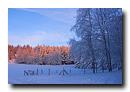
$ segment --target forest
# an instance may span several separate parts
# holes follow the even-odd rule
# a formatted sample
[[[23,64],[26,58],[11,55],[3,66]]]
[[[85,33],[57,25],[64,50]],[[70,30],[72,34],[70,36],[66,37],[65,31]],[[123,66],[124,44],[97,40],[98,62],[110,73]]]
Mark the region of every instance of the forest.
[[[76,67],[81,68],[93,68],[93,73],[95,73],[95,69],[102,69],[104,72],[104,69],[108,69],[110,73],[111,70],[112,72],[112,68],[119,66],[122,67],[122,9],[120,8],[79,8],[77,11],[76,23],[75,24],[71,29],[71,31],[75,32],[77,36],[79,38],[78,40],[74,39],[70,39],[69,44],[71,45],[70,54],[74,56],[75,58],[76,63]]]
[[[74,57],[69,55],[69,51],[70,47],[62,46],[63,47],[55,46],[57,47],[53,46],[52,47],[43,45],[44,46],[36,46],[33,48],[28,45],[25,46],[25,44],[22,48],[20,45],[14,47],[13,45],[9,45],[8,43],[8,62],[10,63],[12,62],[20,64],[41,64],[39,63],[44,62],[44,64],[49,65],[54,65],[69,64],[73,64],[74,62]]]

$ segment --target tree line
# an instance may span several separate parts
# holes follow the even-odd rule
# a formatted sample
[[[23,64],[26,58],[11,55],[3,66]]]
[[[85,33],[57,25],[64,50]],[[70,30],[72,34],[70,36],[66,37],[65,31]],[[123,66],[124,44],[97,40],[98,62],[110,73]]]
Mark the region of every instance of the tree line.
[[[8,43],[8,62],[12,62],[20,64],[22,63],[27,64],[37,64],[41,62],[43,62],[47,65],[55,65],[68,64],[72,64],[74,61],[74,57],[69,55],[69,53],[70,47],[64,46],[58,47],[60,46],[48,46],[42,45],[44,46],[38,46],[40,45],[33,47],[35,48],[30,47],[29,45],[25,46],[25,45],[22,47],[19,45],[15,47],[13,45],[9,45]]]
[[[69,43],[71,46],[70,52],[68,52],[76,58],[76,67],[81,68],[91,68],[93,69],[93,73],[95,73],[95,68],[99,68],[103,70],[104,72],[104,69],[108,69],[110,73],[111,70],[112,72],[112,68],[118,66],[122,66],[122,9],[120,8],[81,8],[77,10],[77,14],[76,21],[75,25],[71,28],[71,31],[74,31],[79,39],[78,40],[74,39],[70,39]]]

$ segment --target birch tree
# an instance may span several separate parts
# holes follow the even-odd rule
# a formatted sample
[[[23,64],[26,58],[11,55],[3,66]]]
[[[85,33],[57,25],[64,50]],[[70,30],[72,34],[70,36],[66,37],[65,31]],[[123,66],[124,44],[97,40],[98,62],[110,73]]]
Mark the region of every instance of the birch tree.
[[[79,58],[81,59],[85,59],[83,61],[81,60],[83,62],[80,62],[80,60],[78,61],[81,63],[83,63],[83,65],[86,64],[88,64],[88,66],[91,64],[93,68],[93,73],[95,73],[95,56],[93,42],[94,44],[94,39],[93,32],[94,34],[93,27],[93,14],[92,16],[93,10],[89,8],[85,9],[80,9],[77,11],[78,15],[77,16],[76,23],[72,28],[71,30],[75,32],[76,32],[76,34],[81,40],[77,42],[73,40],[73,43],[76,42],[75,44],[79,43],[81,45],[77,45],[80,47],[80,51],[76,53],[79,53]],[[72,45],[71,42],[69,43],[73,46],[72,47],[73,49],[74,44]],[[85,55],[84,53],[85,51]],[[89,59],[88,57],[89,55]]]
[[[77,12],[76,24],[72,27],[71,31],[74,31],[76,34],[80,39],[77,42],[75,39],[71,39],[69,43],[71,46],[70,54],[74,54],[74,55],[78,61],[79,64],[85,66],[86,64],[86,67],[91,66],[93,67],[93,73],[95,73],[95,64],[97,64],[99,68],[100,67],[104,68],[108,68],[109,72],[112,71],[112,65],[115,61],[115,58],[119,58],[121,59],[117,62],[122,61],[122,28],[121,23],[122,25],[122,18],[121,20],[122,13],[120,9],[114,8],[97,8],[91,9],[93,8],[87,8],[83,9],[79,8]],[[118,52],[119,54],[119,55],[117,54]],[[115,45],[116,47],[113,46]],[[84,64],[81,64],[82,63]]]

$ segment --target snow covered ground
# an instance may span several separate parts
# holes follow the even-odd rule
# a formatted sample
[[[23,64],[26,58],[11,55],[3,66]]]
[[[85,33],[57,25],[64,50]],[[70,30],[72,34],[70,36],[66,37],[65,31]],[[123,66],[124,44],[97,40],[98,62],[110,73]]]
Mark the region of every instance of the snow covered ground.
[[[102,72],[98,70],[98,73],[94,74],[93,74],[91,69],[86,69],[86,71],[85,75],[83,69],[80,69],[74,68],[74,65],[60,65],[56,66],[44,65],[31,65],[17,64],[13,64],[9,63],[8,66],[8,84],[122,84],[122,70],[118,71],[116,69],[112,72],[105,71],[105,73],[100,73]],[[24,70],[26,71],[30,70],[34,70],[35,75],[31,75],[27,76],[26,73],[24,76]],[[60,71],[64,68],[68,73],[68,76],[66,73],[63,77],[62,73],[61,75],[59,75]],[[48,70],[50,67],[50,75],[48,75]],[[38,75],[36,75],[36,72],[38,68]],[[41,74],[41,69],[43,69],[43,74]]]

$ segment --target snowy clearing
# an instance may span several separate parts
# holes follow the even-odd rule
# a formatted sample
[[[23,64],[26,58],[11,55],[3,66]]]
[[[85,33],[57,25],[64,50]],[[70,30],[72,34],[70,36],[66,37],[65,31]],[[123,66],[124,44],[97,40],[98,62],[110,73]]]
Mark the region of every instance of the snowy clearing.
[[[17,64],[13,64],[9,63],[8,66],[8,84],[122,84],[122,70],[118,71],[116,70],[112,72],[109,72],[105,71],[105,73],[100,73],[102,72],[98,70],[98,73],[94,74],[93,74],[91,69],[86,69],[86,73],[84,75],[84,71],[85,70],[81,69],[74,68],[74,65],[59,65],[55,66],[45,65],[31,65]],[[26,71],[30,70],[34,70],[34,73],[36,74],[37,68],[38,70],[38,75],[29,75],[28,77],[26,74],[24,76],[24,70]],[[68,72],[68,75],[64,73],[65,74],[63,77],[62,72],[60,76],[59,74],[60,72],[63,68]],[[48,70],[50,67],[50,75],[48,75]],[[43,74],[41,74],[41,69],[43,69]]]

